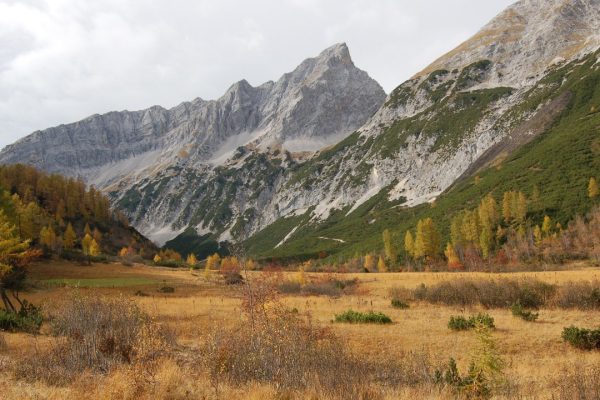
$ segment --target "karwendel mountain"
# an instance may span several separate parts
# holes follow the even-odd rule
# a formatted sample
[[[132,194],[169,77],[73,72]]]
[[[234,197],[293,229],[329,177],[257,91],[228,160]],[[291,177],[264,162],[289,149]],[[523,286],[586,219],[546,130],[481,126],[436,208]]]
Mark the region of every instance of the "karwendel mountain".
[[[468,194],[474,203],[480,195],[518,183],[525,192],[535,184],[547,190],[548,207],[573,213],[586,211],[578,197],[569,197],[569,189],[581,186],[591,170],[599,171],[600,147],[600,0],[522,0],[509,7],[470,39],[442,57],[387,95],[369,75],[355,67],[345,44],[334,45],[275,81],[255,87],[243,80],[235,84],[217,101],[193,100],[167,110],[158,106],[135,112],[124,111],[92,116],[81,121],[36,132],[1,151],[0,163],[27,163],[50,172],[80,177],[106,192],[115,206],[129,216],[136,229],[162,245],[168,241],[173,246],[234,241],[243,242],[251,254],[286,257],[309,256],[316,253],[338,254],[375,247],[382,229],[391,228],[399,233],[419,216],[434,213],[447,217]],[[468,177],[478,174],[477,186]],[[551,175],[556,189],[547,184]]]

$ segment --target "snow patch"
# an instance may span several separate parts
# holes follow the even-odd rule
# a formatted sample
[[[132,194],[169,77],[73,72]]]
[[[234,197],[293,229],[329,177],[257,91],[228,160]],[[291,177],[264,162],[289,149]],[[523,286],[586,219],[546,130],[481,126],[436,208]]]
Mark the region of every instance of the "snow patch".
[[[286,242],[295,232],[299,227],[301,225],[299,225],[295,227],[274,247],[277,248]]]
[[[347,242],[341,239],[325,237],[318,237],[319,239],[335,241],[341,243],[345,243]]]

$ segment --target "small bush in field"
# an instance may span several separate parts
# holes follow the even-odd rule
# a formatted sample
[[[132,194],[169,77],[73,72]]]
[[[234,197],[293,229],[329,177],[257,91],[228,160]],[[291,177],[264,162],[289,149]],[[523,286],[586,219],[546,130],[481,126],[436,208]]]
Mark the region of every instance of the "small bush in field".
[[[0,352],[6,351],[8,349],[8,345],[5,338],[4,337],[2,333],[0,333]]]
[[[32,333],[38,332],[42,324],[43,320],[41,309],[23,300],[23,304],[20,310],[16,313],[4,310],[0,310],[0,330],[11,331],[16,332],[16,331]]]
[[[513,316],[518,317],[524,320],[529,322],[533,322],[536,321],[539,316],[539,313],[535,313],[524,308],[519,301],[516,301],[511,307],[511,311]]]
[[[158,325],[152,322],[132,301],[122,298],[82,297],[76,296],[65,303],[50,319],[50,328],[55,337],[48,349],[26,357],[15,368],[15,376],[27,380],[40,380],[52,385],[63,385],[72,382],[83,371],[95,373],[107,373],[117,365],[151,362],[170,347],[170,339],[165,331]]]
[[[395,298],[394,297],[391,301],[391,303],[392,307],[400,309],[408,309],[409,307],[409,305],[403,301],[399,299]]]
[[[596,329],[596,330],[579,328],[573,326],[563,329],[562,336],[563,340],[575,347],[584,350],[600,350],[600,328]]]
[[[348,310],[348,311],[335,315],[335,322],[346,323],[360,323],[383,324],[388,324],[392,323],[391,318],[384,314],[379,312],[375,312],[371,311],[366,313],[358,312],[352,310]]]
[[[481,314],[474,315],[468,318],[468,319],[462,316],[451,316],[448,325],[449,328],[457,331],[474,329],[478,324],[491,329],[495,328],[493,316],[492,318],[489,314],[479,313]]]
[[[164,293],[173,293],[175,292],[175,288],[171,287],[172,286],[162,285],[158,290],[159,292]]]

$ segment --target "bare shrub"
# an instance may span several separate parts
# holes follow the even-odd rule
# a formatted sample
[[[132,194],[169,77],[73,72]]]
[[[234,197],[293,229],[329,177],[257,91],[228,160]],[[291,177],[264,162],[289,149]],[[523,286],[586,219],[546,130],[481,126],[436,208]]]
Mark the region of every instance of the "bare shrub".
[[[106,373],[118,365],[149,362],[157,358],[167,350],[171,341],[165,330],[153,322],[132,302],[122,297],[111,298],[75,296],[64,304],[51,319],[51,329],[55,337],[50,349],[38,352],[17,365],[15,372],[18,377],[44,381],[49,384],[60,385],[69,383],[82,372]]]
[[[552,400],[575,400],[596,399],[600,399],[600,364],[588,365],[590,366],[573,365],[561,372],[560,376],[554,379],[551,383],[553,391]]]
[[[316,326],[309,317],[290,312],[278,301],[275,283],[264,280],[259,282],[246,283],[245,296],[242,307],[244,312],[242,320],[230,328],[218,328],[209,335],[201,351],[201,365],[208,371],[212,385],[217,392],[223,384],[239,385],[254,382],[271,384],[281,393],[300,390],[309,390],[317,393],[317,397],[348,398],[364,398],[366,394],[373,395],[383,386],[418,385],[432,380],[433,373],[430,361],[425,356],[413,355],[385,359],[369,360],[353,355],[329,329]]]
[[[594,281],[592,282],[569,282],[561,286],[558,290],[556,296],[553,300],[552,305],[562,308],[577,308],[586,310],[591,309],[600,309],[600,281]]]
[[[283,294],[295,294],[313,296],[320,296],[339,297],[343,295],[353,294],[356,290],[358,286],[358,279],[352,279],[344,280],[331,277],[326,277],[324,278],[316,279],[306,283],[304,285],[299,282],[287,280],[282,282],[277,285],[278,291]]]
[[[408,303],[414,299],[413,291],[407,288],[403,287],[393,287],[389,289],[388,294],[391,299],[399,300],[400,301],[406,303]]]
[[[536,309],[547,303],[556,291],[555,286],[543,282],[536,279],[510,280],[511,279],[491,280],[458,279],[451,281],[442,282],[429,287],[423,284],[412,291],[415,299],[437,304],[442,304],[461,307],[479,305],[489,308],[499,308],[508,307],[518,301],[525,307]]]
[[[0,352],[4,352],[8,350],[8,345],[3,333],[1,331],[0,334]]]

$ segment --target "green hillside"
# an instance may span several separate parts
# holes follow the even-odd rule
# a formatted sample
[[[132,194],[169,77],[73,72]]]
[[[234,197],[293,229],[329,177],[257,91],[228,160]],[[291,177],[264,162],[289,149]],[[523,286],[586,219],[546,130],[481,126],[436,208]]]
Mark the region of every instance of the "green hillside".
[[[306,217],[281,219],[246,241],[247,253],[265,258],[289,260],[328,256],[331,261],[343,260],[357,254],[382,250],[381,232],[387,228],[391,230],[399,247],[405,231],[414,228],[418,219],[432,217],[443,234],[442,244],[448,239],[450,220],[458,211],[476,207],[483,196],[491,192],[498,202],[505,191],[520,190],[530,198],[536,186],[539,190],[541,200],[536,208],[530,204],[528,218],[534,223],[540,223],[545,213],[565,226],[576,215],[586,214],[593,202],[587,197],[587,184],[591,176],[600,177],[600,67],[597,62],[600,53],[596,52],[582,60],[556,68],[527,93],[523,102],[505,114],[505,118],[517,126],[526,114],[562,95],[569,100],[566,106],[543,133],[527,144],[522,146],[492,167],[487,167],[475,174],[480,178],[465,177],[440,196],[434,205],[426,204],[411,208],[401,207],[401,201],[392,204],[387,201],[387,192],[383,191],[346,217],[348,209],[336,211],[325,221],[317,224],[309,222]],[[292,237],[282,245],[275,247],[294,227],[298,227]],[[447,142],[445,138],[438,138],[438,142]]]

